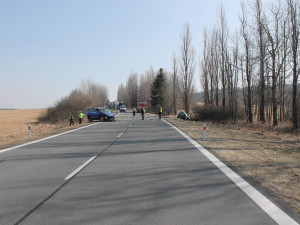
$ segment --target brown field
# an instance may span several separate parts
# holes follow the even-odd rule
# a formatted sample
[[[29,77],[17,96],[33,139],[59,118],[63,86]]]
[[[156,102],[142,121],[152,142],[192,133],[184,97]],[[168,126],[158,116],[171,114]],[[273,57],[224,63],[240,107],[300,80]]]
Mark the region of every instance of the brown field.
[[[61,132],[79,127],[78,123],[76,126],[69,127],[69,122],[67,117],[65,124],[48,125],[50,124],[39,124],[37,119],[41,114],[45,112],[45,109],[30,109],[28,110],[0,110],[0,149],[23,143],[28,141],[28,123],[31,123],[31,141],[38,139]],[[85,126],[85,123],[81,124]],[[76,119],[75,122],[76,125]]]
[[[295,210],[299,215],[300,209],[300,136],[299,130],[291,132],[287,127],[281,127],[274,129],[266,125],[224,125],[207,123],[207,139],[202,141],[203,122],[185,121],[172,116],[165,118],[197,141],[204,147],[211,151],[231,167],[233,167],[246,177],[251,179],[255,183],[264,188],[272,194]],[[46,110],[43,109],[34,109],[30,110],[0,110],[0,149],[23,143],[28,141],[28,123],[31,123],[32,128],[31,140],[39,139],[50,135],[79,127],[75,119],[75,126],[70,127],[68,119],[62,124],[53,125],[37,123],[37,117]],[[80,127],[86,125],[85,121]]]
[[[300,135],[299,131],[291,131],[286,127],[281,127],[274,129],[267,125],[249,125],[245,124],[239,125],[224,125],[207,123],[207,136],[205,142],[203,139],[203,122],[185,121],[171,116],[164,119],[175,125],[218,157],[229,166],[232,167],[244,176],[251,179],[251,181],[260,186],[294,209],[299,215],[300,211]]]

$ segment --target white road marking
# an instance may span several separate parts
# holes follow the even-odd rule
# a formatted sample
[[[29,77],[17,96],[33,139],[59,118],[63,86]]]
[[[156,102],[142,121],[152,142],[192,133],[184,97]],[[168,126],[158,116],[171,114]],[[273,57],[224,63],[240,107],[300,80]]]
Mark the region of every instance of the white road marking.
[[[68,180],[70,179],[82,170],[86,166],[98,156],[96,155],[95,155],[92,157],[83,164],[80,166],[66,177],[64,180]]]
[[[179,129],[167,121],[162,120],[171,126],[187,139],[191,143],[202,153],[216,166],[246,194],[264,211],[276,222],[280,225],[300,225],[268,199],[242,178],[228,167],[222,162],[197,142],[190,137]]]
[[[66,177],[64,180],[68,180],[70,179],[82,170],[91,162],[98,156],[96,155],[95,155],[92,157],[79,167]],[[124,133],[123,131],[122,133],[120,133],[117,137],[117,139],[121,137]]]
[[[119,138],[125,133],[123,132],[116,137]]]
[[[0,154],[1,153],[13,150],[19,148],[29,145],[40,142],[46,140],[53,138],[69,133],[77,131],[81,129],[82,129],[98,124],[96,123],[86,126],[82,127],[69,131],[68,131],[58,134],[51,136],[45,138],[30,142],[16,146],[9,148],[5,148],[7,149],[0,150]]]

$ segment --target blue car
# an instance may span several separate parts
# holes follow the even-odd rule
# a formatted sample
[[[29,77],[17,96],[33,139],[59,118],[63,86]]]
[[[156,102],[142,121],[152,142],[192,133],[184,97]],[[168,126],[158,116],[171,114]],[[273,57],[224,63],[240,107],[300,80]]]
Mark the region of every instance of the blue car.
[[[87,117],[89,122],[92,122],[94,120],[98,120],[102,122],[107,121],[115,121],[115,114],[110,111],[112,110],[105,108],[98,107],[100,108],[96,108],[88,109],[86,112]]]

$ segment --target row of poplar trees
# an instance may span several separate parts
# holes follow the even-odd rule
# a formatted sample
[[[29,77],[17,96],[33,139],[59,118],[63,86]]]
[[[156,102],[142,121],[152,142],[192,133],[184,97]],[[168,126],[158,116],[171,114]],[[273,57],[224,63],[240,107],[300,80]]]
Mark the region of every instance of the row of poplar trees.
[[[295,0],[273,1],[269,4],[263,5],[261,0],[252,0],[241,4],[240,27],[235,34],[230,36],[226,20],[225,12],[221,6],[219,16],[219,24],[214,27],[211,31],[204,30],[204,45],[201,62],[201,82],[204,92],[204,101],[205,105],[211,105],[220,106],[229,111],[232,121],[236,120],[237,111],[242,100],[244,107],[244,112],[247,118],[247,122],[252,123],[255,117],[262,123],[269,122],[274,126],[278,125],[278,121],[292,121],[293,127],[298,128],[299,112],[299,103],[298,76],[300,72],[299,61],[300,1]],[[242,96],[241,101],[239,101],[239,96]]]

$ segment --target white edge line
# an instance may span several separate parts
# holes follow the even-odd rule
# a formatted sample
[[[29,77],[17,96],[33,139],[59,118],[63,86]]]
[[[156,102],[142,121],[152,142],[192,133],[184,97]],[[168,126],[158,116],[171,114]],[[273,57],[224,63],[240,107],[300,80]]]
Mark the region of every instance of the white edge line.
[[[80,166],[66,177],[64,180],[68,180],[70,179],[78,173],[87,165],[97,157],[97,155],[95,155],[92,157],[83,164]]]
[[[7,149],[0,150],[0,153],[2,153],[13,150],[26,146],[36,143],[46,140],[53,138],[69,133],[77,131],[81,129],[83,129],[97,124],[99,123],[96,123],[82,127],[72,130],[61,133],[54,135],[44,138],[30,142],[26,143],[16,146],[9,148],[5,148]]]
[[[296,221],[289,216],[279,208],[267,198],[258,191],[251,185],[242,178],[228,167],[216,157],[197,142],[178,128],[173,125],[167,121],[162,120],[171,126],[187,139],[191,143],[202,153],[216,166],[246,194],[264,211],[276,222],[280,225],[300,225]]]

